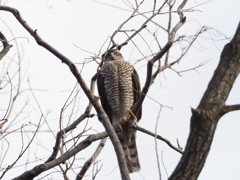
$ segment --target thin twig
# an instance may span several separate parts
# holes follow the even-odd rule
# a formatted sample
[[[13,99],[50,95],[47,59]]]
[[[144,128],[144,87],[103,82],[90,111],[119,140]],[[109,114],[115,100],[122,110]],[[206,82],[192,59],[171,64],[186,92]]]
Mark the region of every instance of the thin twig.
[[[83,90],[85,94],[96,110],[98,114],[98,116],[104,127],[107,131],[114,147],[118,161],[121,174],[123,180],[130,180],[129,174],[126,161],[122,147],[110,121],[107,116],[103,109],[100,105],[97,98],[92,94],[90,89],[89,89],[74,63],[69,59],[58,51],[56,49],[46,42],[38,35],[37,30],[32,29],[22,17],[18,10],[7,6],[0,6],[0,10],[11,12],[23,27],[29,32],[39,45],[43,47],[57,57],[64,63],[68,66],[71,72],[77,80],[78,84],[79,83]],[[30,176],[33,178],[42,172],[42,167],[40,164],[38,168],[39,172],[35,173],[34,172],[35,176]]]
[[[104,146],[106,142],[106,138],[103,138],[100,142],[97,148],[94,153],[91,157],[91,158],[87,160],[81,170],[78,174],[76,178],[76,180],[82,180],[82,179],[87,171],[91,165],[95,160],[100,153]]]
[[[188,0],[184,0],[180,6],[179,6],[178,10],[180,18],[179,22],[178,22],[172,30],[170,36],[169,40],[166,44],[160,51],[160,52],[155,55],[149,62],[148,60],[147,69],[147,74],[145,84],[142,90],[142,93],[135,106],[134,105],[133,113],[136,114],[137,114],[145,98],[145,93],[146,95],[153,81],[156,76],[156,74],[153,76],[152,77],[153,66],[155,62],[163,57],[171,47],[174,42],[175,37],[176,33],[181,26],[185,23],[186,19],[185,15],[184,17],[182,11],[181,7],[182,9]],[[132,118],[131,120],[133,120]]]
[[[131,128],[137,129],[137,130],[152,136],[155,137],[160,140],[164,141],[167,145],[181,154],[183,154],[183,151],[180,149],[171,144],[171,142],[165,138],[161,136],[151,132],[152,131],[149,131],[139,126],[135,126],[137,127],[133,127]]]
[[[22,149],[21,153],[20,153],[15,161],[10,165],[8,165],[8,166],[5,171],[4,171],[0,177],[1,180],[2,178],[8,170],[10,170],[21,158],[29,148],[33,141],[40,127],[41,121],[43,117],[42,115],[39,121],[36,129],[32,137],[27,145],[24,149]],[[23,143],[22,144],[23,146]]]

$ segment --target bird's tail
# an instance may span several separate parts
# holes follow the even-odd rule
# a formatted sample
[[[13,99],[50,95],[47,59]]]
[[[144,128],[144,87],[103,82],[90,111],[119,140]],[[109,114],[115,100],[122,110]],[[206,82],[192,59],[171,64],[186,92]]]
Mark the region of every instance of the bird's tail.
[[[126,159],[129,172],[130,173],[132,173],[140,170],[140,165],[138,157],[138,153],[136,144],[135,137],[132,137],[128,142],[124,141],[121,141],[121,144],[123,148],[124,154]]]

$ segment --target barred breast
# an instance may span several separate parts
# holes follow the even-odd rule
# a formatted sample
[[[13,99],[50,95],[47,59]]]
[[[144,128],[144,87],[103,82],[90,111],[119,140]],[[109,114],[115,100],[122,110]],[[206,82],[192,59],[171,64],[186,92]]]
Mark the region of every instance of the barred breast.
[[[109,61],[105,62],[103,66],[101,68],[101,73],[104,78],[104,84],[106,92],[106,96],[109,104],[113,113],[117,118],[121,118],[127,121],[128,113],[129,115],[128,110],[132,108],[133,104],[133,99],[134,99],[133,95],[132,80],[132,74],[134,69],[132,65],[130,63],[123,60],[115,60],[113,61]]]

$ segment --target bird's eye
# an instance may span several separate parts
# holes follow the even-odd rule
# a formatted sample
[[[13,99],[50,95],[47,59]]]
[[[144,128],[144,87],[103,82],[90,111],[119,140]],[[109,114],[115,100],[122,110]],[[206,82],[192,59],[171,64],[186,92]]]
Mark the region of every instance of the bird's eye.
[[[114,52],[115,55],[119,55],[119,53],[118,52]]]

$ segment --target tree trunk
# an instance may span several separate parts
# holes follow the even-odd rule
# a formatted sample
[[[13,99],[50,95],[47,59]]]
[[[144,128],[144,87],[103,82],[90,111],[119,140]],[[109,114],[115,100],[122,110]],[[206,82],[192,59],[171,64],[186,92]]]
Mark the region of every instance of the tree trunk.
[[[197,179],[203,167],[209,152],[217,125],[220,118],[226,113],[235,110],[239,110],[239,105],[230,106],[226,106],[225,103],[232,87],[240,71],[240,22],[234,36],[230,43],[226,44],[224,48],[221,55],[219,64],[207,88],[197,109],[192,109],[192,115],[191,119],[190,132],[185,150],[176,168],[172,174],[169,178],[169,180],[193,180]]]

